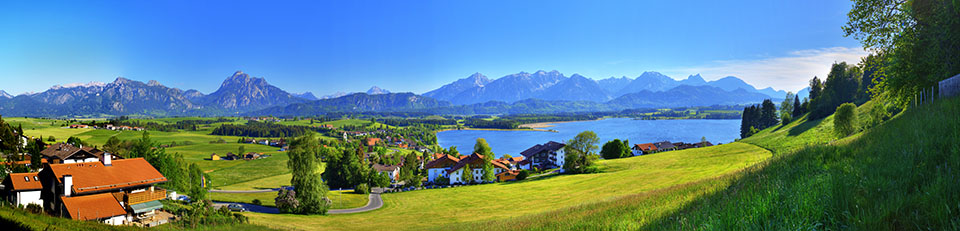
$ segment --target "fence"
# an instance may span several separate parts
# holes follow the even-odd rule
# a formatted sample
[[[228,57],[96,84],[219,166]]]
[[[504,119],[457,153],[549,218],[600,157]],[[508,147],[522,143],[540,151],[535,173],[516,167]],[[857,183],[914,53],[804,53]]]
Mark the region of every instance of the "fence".
[[[957,75],[939,82],[939,98],[951,97],[960,95],[960,74]]]

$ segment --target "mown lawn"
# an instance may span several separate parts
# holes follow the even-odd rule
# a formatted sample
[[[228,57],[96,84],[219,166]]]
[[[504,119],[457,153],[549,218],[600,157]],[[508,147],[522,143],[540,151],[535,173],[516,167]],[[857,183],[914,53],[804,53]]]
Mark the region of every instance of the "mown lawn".
[[[642,193],[651,193],[664,188],[685,184],[734,172],[757,163],[771,156],[769,151],[749,144],[734,143],[713,147],[661,153],[639,157],[599,161],[605,172],[596,174],[554,176],[519,182],[493,184],[445,189],[426,190],[382,195],[386,203],[382,209],[364,213],[324,216],[282,215],[249,213],[252,223],[271,224],[287,229],[311,229],[374,230],[389,227],[393,229],[450,229],[466,223],[502,220],[520,216],[542,213],[564,208],[614,200],[627,195]]]
[[[210,199],[215,201],[230,202],[252,203],[253,199],[259,199],[264,206],[276,207],[274,199],[277,197],[277,192],[242,193],[218,193],[212,192],[208,194]],[[330,191],[328,196],[332,201],[331,209],[342,209],[363,207],[368,203],[368,195],[364,194],[356,194],[351,191],[353,190],[346,190],[344,191]]]

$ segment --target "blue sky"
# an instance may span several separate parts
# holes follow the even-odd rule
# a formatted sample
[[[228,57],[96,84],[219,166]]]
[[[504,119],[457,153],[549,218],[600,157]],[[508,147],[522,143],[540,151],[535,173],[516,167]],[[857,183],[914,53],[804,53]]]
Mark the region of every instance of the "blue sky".
[[[234,71],[241,70],[291,92],[311,91],[319,96],[338,91],[363,91],[375,84],[387,90],[422,93],[476,72],[495,78],[522,71],[557,70],[569,76],[576,73],[596,79],[618,76],[636,77],[645,71],[659,71],[678,79],[701,72],[708,81],[733,74],[758,87],[798,90],[814,75],[825,75],[834,61],[856,62],[865,54],[854,39],[843,37],[841,29],[852,2],[831,0],[782,1],[670,1],[336,1],[314,2],[274,1],[128,1],[62,2],[0,1],[0,88],[12,94],[44,91],[52,85],[94,81],[109,82],[120,76],[140,81],[157,80],[168,86],[211,93]]]

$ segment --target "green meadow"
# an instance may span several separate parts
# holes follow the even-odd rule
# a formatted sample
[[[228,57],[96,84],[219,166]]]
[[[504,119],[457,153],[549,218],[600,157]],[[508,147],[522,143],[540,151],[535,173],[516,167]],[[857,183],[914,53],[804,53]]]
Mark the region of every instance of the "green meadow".
[[[510,219],[520,216],[543,213],[569,207],[615,200],[626,195],[654,192],[663,188],[686,184],[735,172],[769,158],[772,154],[766,150],[750,144],[733,143],[713,147],[675,151],[622,159],[599,161],[604,173],[579,175],[561,175],[521,181],[442,189],[423,190],[399,193],[383,194],[384,207],[374,211],[356,214],[317,216],[248,213],[253,223],[284,229],[311,229],[374,230],[389,227],[393,229],[449,229],[465,223]]]

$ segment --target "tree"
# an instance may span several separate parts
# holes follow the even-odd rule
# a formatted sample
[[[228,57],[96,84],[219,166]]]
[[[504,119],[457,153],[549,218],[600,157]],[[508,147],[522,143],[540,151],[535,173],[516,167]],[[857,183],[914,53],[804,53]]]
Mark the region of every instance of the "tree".
[[[796,118],[801,116],[803,113],[802,105],[801,104],[798,96],[796,95],[795,94],[793,106],[792,117]]]
[[[614,139],[605,143],[602,147],[600,152],[601,156],[605,159],[614,159],[624,157],[624,152],[629,153],[629,149],[627,145],[623,142],[618,139]]]
[[[466,184],[472,184],[474,179],[473,172],[470,165],[468,164],[462,168],[463,173],[461,175],[461,181],[465,183]]]
[[[282,188],[278,191],[278,195],[275,199],[275,204],[281,213],[296,213],[299,206],[299,202],[296,198],[296,192],[293,190],[287,190],[286,188]]]
[[[834,128],[836,133],[840,138],[848,136],[852,134],[856,131],[857,121],[855,110],[856,110],[856,105],[849,103],[844,103],[837,108],[834,117]]]
[[[241,144],[238,148],[238,154],[245,154],[245,147],[242,145]]]
[[[788,116],[792,115],[793,111],[794,111],[793,106],[794,108],[794,100],[789,98],[795,98],[796,96],[792,92],[788,92],[783,102],[781,102],[779,110],[780,112],[781,118],[783,118],[782,115],[788,115]]]
[[[32,139],[29,140],[25,151],[30,155],[31,159],[31,167],[34,171],[41,167],[43,156],[41,153],[44,149],[45,145],[41,139]]]
[[[518,174],[516,178],[518,180],[522,180],[526,179],[529,175],[529,171],[525,169],[522,169]]]
[[[422,183],[422,178],[419,172],[419,165],[417,161],[417,152],[412,152],[403,157],[403,165],[401,168],[401,180],[405,182],[405,186],[410,186],[419,187]]]
[[[775,126],[779,122],[777,118],[777,112],[775,104],[769,99],[767,99],[762,102],[760,122],[760,126],[759,131],[769,127]]]
[[[292,173],[291,183],[296,190],[295,197],[299,204],[295,211],[302,214],[325,214],[330,206],[326,197],[327,187],[321,179],[319,159],[316,157],[320,155],[320,146],[313,132],[308,134],[297,138],[292,141],[288,152],[289,158],[287,165],[291,169]]]
[[[461,155],[457,149],[457,147],[456,146],[452,146],[449,148],[449,152],[448,154],[453,156],[456,157],[460,157]]]
[[[69,139],[65,142],[76,147],[82,147],[84,144],[84,142],[80,139],[78,137],[72,136],[68,138]]]
[[[816,76],[810,80],[809,86],[810,88],[809,97],[811,100],[819,98],[820,95],[823,89],[823,84],[820,79]]]
[[[594,152],[598,148],[596,144],[600,141],[595,132],[589,131],[584,131],[575,136],[573,139],[569,140],[564,147],[565,155],[565,162],[563,167],[564,171],[571,173],[585,173],[596,172],[597,170],[593,163],[598,157]]]
[[[198,201],[206,199],[206,195],[207,191],[204,186],[207,184],[204,182],[206,179],[205,175],[201,169],[194,163],[189,165],[189,174],[191,181],[189,195],[193,200]]]

